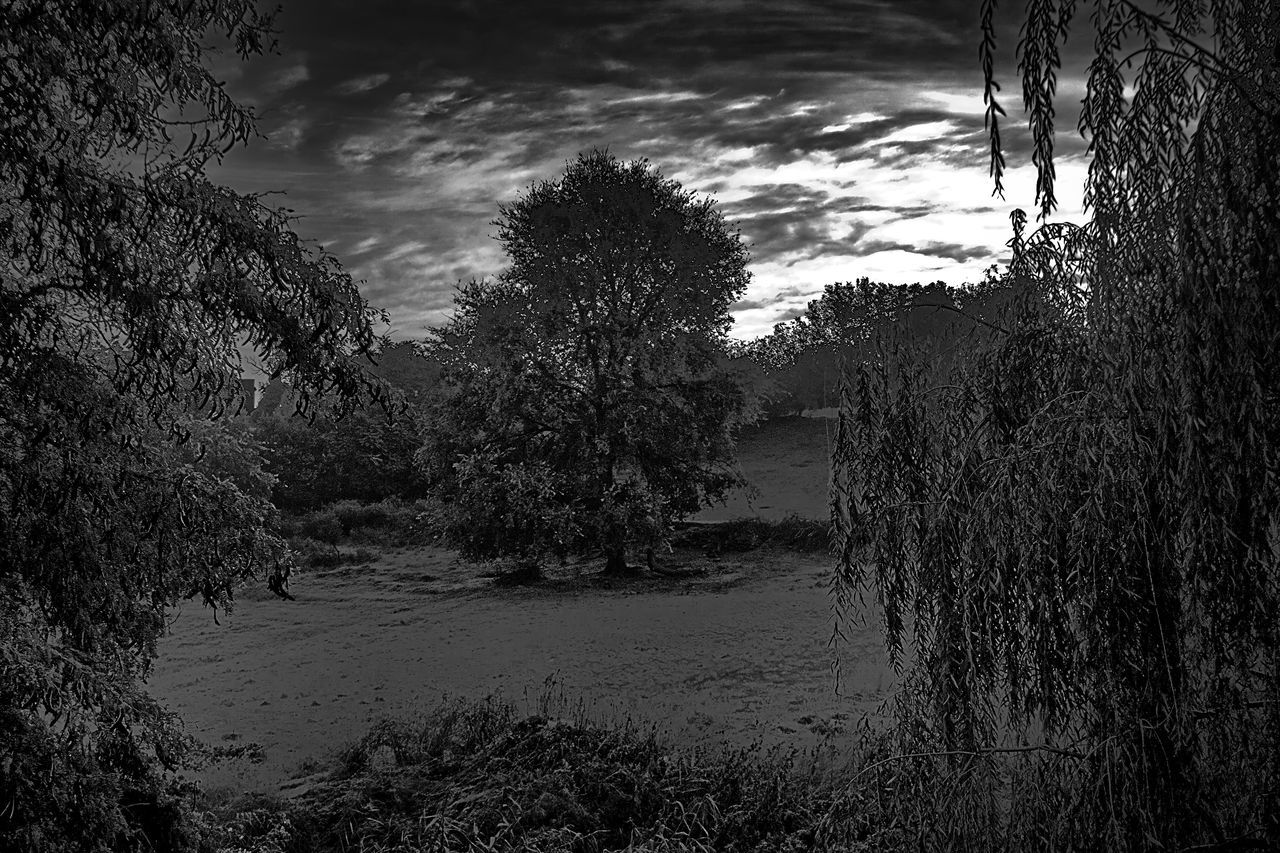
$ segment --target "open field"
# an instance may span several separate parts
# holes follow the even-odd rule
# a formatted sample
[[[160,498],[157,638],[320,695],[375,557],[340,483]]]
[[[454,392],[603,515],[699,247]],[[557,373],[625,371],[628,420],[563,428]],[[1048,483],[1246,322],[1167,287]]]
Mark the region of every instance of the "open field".
[[[836,420],[830,417],[791,417],[768,421],[744,431],[739,440],[739,458],[745,475],[755,489],[734,492],[723,505],[704,510],[696,517],[700,520],[720,521],[747,516],[776,520],[792,514],[815,519],[829,518],[828,495],[830,448],[835,436]]]
[[[560,568],[546,587],[502,589],[442,548],[386,550],[369,563],[309,572],[295,583],[296,602],[276,601],[254,591],[219,626],[197,606],[177,615],[150,682],[154,693],[185,718],[194,735],[228,749],[256,743],[262,748],[203,771],[207,784],[271,790],[361,734],[373,720],[431,709],[444,695],[535,702],[549,687],[603,719],[627,717],[654,724],[677,744],[785,745],[805,749],[849,733],[868,714],[874,715],[892,684],[877,626],[845,625],[845,639],[831,647],[835,618],[829,593],[830,558],[771,549],[711,558],[697,552],[677,552],[667,560],[695,572],[687,577],[604,583],[588,574],[596,565]],[[755,432],[744,441],[746,471],[768,495],[754,499],[761,516],[816,515],[825,504],[825,466],[818,468],[813,457],[825,458],[824,423],[797,420]],[[840,666],[839,692],[832,667]]]

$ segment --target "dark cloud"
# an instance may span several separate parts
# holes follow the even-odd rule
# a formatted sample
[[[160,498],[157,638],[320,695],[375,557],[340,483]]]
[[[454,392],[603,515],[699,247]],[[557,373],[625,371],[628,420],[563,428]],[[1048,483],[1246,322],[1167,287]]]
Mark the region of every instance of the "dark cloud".
[[[954,243],[936,242],[911,243],[890,241],[863,241],[858,247],[861,252],[868,254],[890,251],[902,251],[917,254],[949,259],[961,263],[977,259],[986,259],[992,257],[992,246],[966,246]]]
[[[751,246],[753,262],[817,288],[813,270],[829,259],[866,257],[881,243],[959,266],[983,259],[982,250],[957,235],[935,242],[882,229],[955,210],[1007,215],[986,197],[987,142],[981,116],[977,7],[971,0],[669,0],[566,3],[561,0],[396,0],[287,0],[279,21],[282,53],[242,67],[220,61],[233,94],[255,105],[267,140],[231,156],[224,173],[245,190],[288,189],[286,203],[304,216],[301,228],[342,256],[373,301],[393,312],[401,329],[442,318],[457,280],[498,272],[503,258],[491,235],[499,207],[538,179],[554,178],[569,159],[596,146],[624,159],[646,157],[690,189],[712,194]],[[1012,166],[1029,158],[1029,139],[1011,101],[1005,141]],[[778,305],[785,287],[775,278],[751,291],[735,311]],[[942,200],[928,195],[937,176],[963,171],[980,177]],[[1010,56],[1016,39],[1015,13],[1002,21],[1000,38]],[[1079,159],[1083,148],[1067,131],[1057,142],[1060,154]],[[1075,113],[1068,97],[1061,112],[1064,131],[1074,130]]]

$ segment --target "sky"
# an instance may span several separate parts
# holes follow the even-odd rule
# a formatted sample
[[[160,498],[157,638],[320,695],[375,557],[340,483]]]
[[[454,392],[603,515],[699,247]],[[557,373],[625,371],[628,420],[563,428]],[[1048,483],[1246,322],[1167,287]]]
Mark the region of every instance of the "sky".
[[[505,262],[492,220],[536,181],[554,180],[579,153],[604,148],[623,160],[643,159],[701,197],[711,197],[750,249],[752,284],[733,308],[735,337],[750,339],[795,316],[830,283],[867,277],[884,282],[973,282],[1006,255],[1011,210],[1034,212],[1034,179],[1016,75],[1017,8],[1004,14],[999,51],[1009,169],[1004,199],[993,198],[983,119],[977,0],[358,0],[283,0],[277,54],[242,63],[225,56],[214,67],[233,95],[256,109],[262,138],[229,155],[214,176],[244,192],[283,192],[273,200],[297,213],[297,230],[341,259],[371,303],[389,313],[393,338],[419,338],[447,318],[458,282],[501,272]],[[1086,152],[1074,130],[1081,85],[1068,72],[1059,88],[1058,219],[1079,221]]]

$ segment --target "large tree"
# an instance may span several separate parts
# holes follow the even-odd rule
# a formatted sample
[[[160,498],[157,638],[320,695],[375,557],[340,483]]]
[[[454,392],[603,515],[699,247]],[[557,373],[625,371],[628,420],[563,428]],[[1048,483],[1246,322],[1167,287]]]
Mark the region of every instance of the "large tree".
[[[437,333],[433,350],[444,366],[443,388],[423,458],[431,466],[458,540],[471,555],[536,557],[588,547],[603,548],[609,572],[626,572],[629,544],[650,548],[664,543],[672,521],[721,496],[738,481],[733,438],[748,401],[723,351],[730,307],[748,283],[746,248],[709,199],[697,199],[643,161],[627,163],[600,151],[579,156],[558,180],[539,183],[502,211],[495,225],[511,265],[496,279],[472,283],[461,289],[453,321]]]
[[[1055,760],[1079,763],[1059,777],[1076,780],[1068,805],[1034,830],[1043,845],[1068,844],[1086,832],[1100,846],[1121,849],[1178,847],[1203,842],[1278,843],[1280,799],[1280,576],[1275,555],[1280,489],[1280,344],[1280,8],[1274,2],[1110,2],[1094,3],[1087,23],[1095,36],[1079,127],[1090,144],[1087,226],[1046,225],[1026,239],[1017,219],[1005,311],[984,343],[944,371],[906,357],[863,367],[848,378],[837,446],[835,503],[845,591],[875,582],[894,649],[915,648],[921,716],[942,749],[979,753],[1005,730],[1042,732]],[[1053,210],[1054,94],[1067,33],[1081,22],[1070,0],[1028,3],[1018,53],[1043,215]],[[983,3],[994,173],[1002,172],[993,66],[996,3]]]
[[[233,101],[206,64],[213,41],[247,58],[270,47],[271,21],[248,0],[161,0],[147,4],[67,0],[0,5],[0,508],[0,848],[22,850],[155,848],[178,823],[159,771],[181,759],[183,740],[141,685],[166,625],[165,608],[186,597],[226,607],[237,584],[265,570],[282,594],[290,563],[282,543],[269,533],[268,481],[248,446],[210,420],[236,408],[241,347],[252,346],[307,395],[330,391],[351,398],[368,385],[355,356],[375,344],[371,315],[353,283],[333,259],[302,244],[284,213],[208,180],[204,168],[254,132],[251,112]]]

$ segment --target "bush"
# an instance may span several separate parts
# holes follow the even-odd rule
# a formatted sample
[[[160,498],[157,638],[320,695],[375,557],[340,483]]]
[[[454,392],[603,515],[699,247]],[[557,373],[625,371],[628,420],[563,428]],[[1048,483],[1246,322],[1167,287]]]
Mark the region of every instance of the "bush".
[[[293,552],[298,565],[310,568],[331,568],[342,564],[344,558],[333,543],[321,541],[313,538],[290,539],[290,547]]]
[[[377,503],[363,503],[352,500],[341,500],[329,505],[328,511],[333,513],[339,521],[343,535],[349,537],[355,528],[384,529],[391,526],[393,520],[398,514],[398,506],[388,499]]]
[[[345,553],[340,551],[336,545],[308,538],[290,540],[290,546],[297,564],[309,568],[332,568],[346,564],[368,563],[376,557],[376,553],[360,547]]]
[[[263,417],[254,421],[254,433],[263,450],[268,470],[277,478],[272,501],[283,510],[296,513],[318,509],[325,503],[340,500],[372,504],[389,498],[414,499],[427,494],[413,458],[421,442],[412,414],[403,411],[392,421],[373,411],[356,411],[338,419],[323,411],[315,419],[281,416]]]
[[[333,545],[345,542],[369,545],[404,545],[427,544],[435,540],[433,504],[423,500],[407,502],[396,499],[388,499],[370,504],[347,500],[337,502],[304,514],[284,519],[281,524],[283,536],[294,538],[305,538]]]
[[[831,528],[828,522],[805,518],[795,515],[790,515],[777,522],[771,523],[769,541],[796,551],[811,552],[829,550],[831,542]]]
[[[328,509],[321,509],[301,517],[289,532],[295,535],[331,545],[335,545],[342,540],[344,533],[341,522],[336,513]]]
[[[523,850],[617,849],[746,850],[777,851],[809,848],[827,807],[826,800],[795,767],[789,757],[750,748],[712,759],[696,753],[671,751],[629,725],[605,728],[586,722],[580,714],[568,719],[543,715],[521,716],[511,706],[488,702],[450,703],[422,721],[383,720],[341,754],[331,780],[290,803],[260,803],[252,820],[229,804],[220,839],[225,848],[253,849],[273,833],[272,845],[299,853],[344,849]]]

